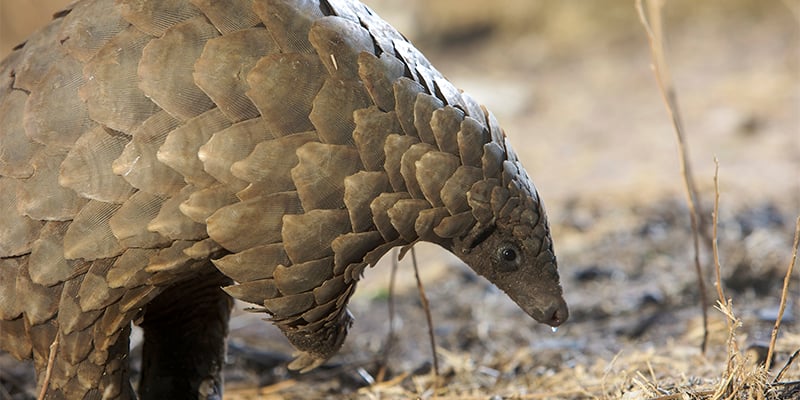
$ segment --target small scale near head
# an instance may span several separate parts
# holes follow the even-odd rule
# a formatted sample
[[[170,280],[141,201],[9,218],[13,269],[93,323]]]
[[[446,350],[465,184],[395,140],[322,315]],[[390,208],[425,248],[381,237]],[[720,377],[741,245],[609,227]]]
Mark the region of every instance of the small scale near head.
[[[568,319],[568,309],[562,294],[554,251],[545,212],[534,190],[532,196],[522,195],[518,205],[513,210],[500,213],[488,224],[477,223],[466,236],[454,241],[452,251],[477,273],[486,278],[502,290],[528,314],[539,322],[556,328]]]

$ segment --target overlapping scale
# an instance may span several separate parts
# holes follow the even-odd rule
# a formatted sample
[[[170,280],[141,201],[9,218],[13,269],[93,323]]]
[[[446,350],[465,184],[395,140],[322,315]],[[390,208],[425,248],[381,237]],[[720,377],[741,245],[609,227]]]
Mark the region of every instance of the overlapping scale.
[[[276,285],[282,295],[292,295],[310,291],[317,287],[325,281],[333,276],[333,272],[331,266],[333,263],[333,256],[323,258],[289,265],[278,265],[275,269],[273,274]]]
[[[467,200],[467,194],[473,185],[484,177],[481,169],[474,167],[461,165],[455,171],[447,180],[441,190],[440,195],[442,202],[449,212],[454,215],[471,209]]]
[[[392,225],[406,242],[411,243],[417,240],[418,236],[415,227],[418,216],[421,211],[431,208],[431,203],[422,199],[403,199],[396,202],[387,212],[389,218]]]
[[[202,188],[216,183],[215,179],[204,171],[202,162],[198,157],[198,150],[204,144],[217,132],[229,127],[231,123],[217,107],[187,121],[176,129],[168,133],[163,144],[158,150],[156,155],[158,160],[174,169],[182,175],[187,183]]]
[[[460,95],[462,100],[464,101],[464,110],[467,116],[473,119],[478,122],[484,128],[486,127],[485,116],[483,108],[477,100],[475,99],[467,92],[462,91]]]
[[[488,132],[479,121],[471,117],[466,117],[461,123],[460,129],[457,135],[458,156],[460,156],[462,164],[465,165],[479,168],[482,166],[483,146],[490,140]]]
[[[399,121],[406,135],[420,137],[415,126],[415,105],[417,97],[420,93],[424,93],[425,89],[418,83],[413,80],[406,77],[402,77],[393,82],[393,89],[395,100],[395,109]]]
[[[338,209],[344,207],[344,178],[362,169],[358,152],[353,147],[341,145],[333,145],[314,142],[309,142],[297,149],[298,164],[291,171],[291,177],[304,208],[307,211],[318,209]]]
[[[344,196],[343,200],[349,215],[351,225],[354,232],[365,232],[371,230],[374,226],[370,204],[376,197],[382,193],[391,191],[390,189],[388,178],[384,172],[375,172],[359,171],[359,172],[349,176],[344,179]]]
[[[224,185],[218,184],[213,186],[195,191],[190,194],[188,198],[179,205],[180,212],[188,217],[193,221],[199,224],[205,224],[207,218],[211,216],[217,210],[223,207],[234,203],[238,201],[237,197]]]
[[[66,260],[64,256],[63,239],[70,222],[47,222],[39,233],[39,236],[33,244],[31,249],[31,253],[28,258],[28,268],[31,279],[34,283],[46,286],[51,286],[62,282],[68,279],[75,272],[75,267],[77,263],[73,260]]]
[[[88,61],[101,48],[116,35],[130,25],[123,19],[120,14],[116,12],[115,0],[89,0],[74,4],[72,11],[64,17],[59,36],[68,40],[63,41],[62,45],[67,54],[82,62]]]
[[[157,216],[166,198],[143,191],[138,191],[129,198],[114,214],[109,220],[111,231],[123,247],[136,247],[149,248],[166,246],[171,240],[167,237],[147,229],[148,223]]]
[[[131,289],[145,284],[151,275],[145,269],[149,262],[150,258],[154,256],[158,251],[158,249],[137,248],[128,248],[122,255],[115,260],[113,265],[108,271],[106,277],[107,284],[111,288],[126,288]]]
[[[385,160],[384,169],[394,190],[398,192],[407,191],[405,181],[401,173],[402,156],[412,145],[419,143],[419,139],[411,136],[396,134],[389,134],[384,142],[383,154],[385,155]]]
[[[234,124],[216,133],[204,144],[198,149],[197,156],[203,164],[203,169],[218,181],[226,185],[234,192],[245,188],[248,183],[242,179],[235,177],[231,171],[232,164],[249,156],[258,143],[274,138],[268,131],[259,117]]]
[[[8,88],[8,93],[3,92],[4,99],[0,104],[0,118],[3,122],[3,133],[0,137],[0,176],[19,178],[29,178],[34,172],[34,168],[29,161],[42,145],[34,142],[26,135],[23,120],[25,104],[28,96],[25,92]]]
[[[292,263],[297,264],[319,259],[334,255],[330,243],[337,237],[351,231],[347,210],[308,210],[303,214],[284,215],[281,229],[283,245],[288,256]]]
[[[323,304],[328,303],[347,291],[348,286],[345,282],[344,276],[337,273],[335,277],[326,281],[312,291],[314,300],[316,304]]]
[[[66,57],[51,67],[28,97],[25,109],[25,129],[28,137],[37,142],[45,145],[69,148],[77,138],[94,127],[95,123],[90,120],[86,104],[74,93],[86,82],[82,70],[84,64],[76,59],[70,57]]]
[[[150,41],[144,49],[138,66],[139,86],[152,101],[175,118],[184,121],[200,115],[213,107],[214,103],[193,81],[194,64],[203,51],[207,41],[220,35],[204,16],[198,16],[180,23],[168,29],[162,37]]]
[[[237,31],[215,38],[208,40],[200,56],[194,64],[193,78],[196,84],[233,123],[254,118],[259,115],[258,110],[245,93],[248,88],[246,78],[247,74],[261,57],[268,54],[277,52],[277,47],[267,31],[262,28],[251,28]],[[210,5],[212,1],[202,0]],[[226,0],[230,2],[235,0]]]
[[[308,117],[312,109],[313,101],[323,84],[325,79],[324,68],[316,55],[312,54],[289,53],[269,54],[260,59],[247,75],[247,82],[250,88],[246,93],[258,109],[268,130],[280,136],[313,130],[313,126]]]
[[[345,80],[331,77],[326,80],[317,96],[315,97],[309,119],[315,127],[321,142],[329,144],[353,145],[353,131],[355,124],[353,117],[353,112],[371,105],[370,99],[362,83],[356,80]]]
[[[298,214],[304,211],[296,192],[281,192],[232,204],[218,210],[207,219],[207,231],[209,236],[218,243],[230,251],[235,252],[243,251],[256,246],[278,242],[281,240],[281,227],[285,218],[289,218],[291,214]]]
[[[434,111],[431,120],[431,126],[436,143],[440,150],[457,156],[459,155],[458,138],[458,133],[461,127],[462,122],[464,118],[464,112],[449,105]]]
[[[191,185],[186,185],[180,192],[162,203],[159,211],[155,218],[150,221],[147,225],[147,229],[152,232],[156,232],[167,238],[174,240],[198,240],[207,237],[206,230],[204,225],[193,220],[179,210],[180,205],[188,200],[191,195],[198,189]]]
[[[392,224],[387,211],[392,208],[397,201],[411,198],[411,194],[404,192],[396,192],[394,193],[383,193],[373,199],[370,204],[370,208],[373,216],[373,220],[377,229],[383,237],[386,242],[390,242],[396,240],[399,236],[399,234]]]
[[[72,147],[61,165],[58,182],[61,186],[72,189],[83,198],[107,202],[121,203],[129,197],[135,189],[121,177],[113,173],[112,164],[121,154],[125,147],[131,139],[129,136],[111,131],[104,127],[98,126],[80,137]]]
[[[177,192],[186,185],[182,175],[157,159],[157,152],[165,141],[168,134],[180,125],[180,121],[172,117],[164,111],[160,111],[145,121],[136,129],[132,133],[133,138],[126,146],[119,158],[112,163],[112,171],[123,178],[134,187],[142,191],[165,197]]]
[[[415,222],[414,227],[417,236],[422,240],[427,240],[435,242],[440,242],[441,237],[434,233],[434,228],[440,225],[444,218],[448,217],[451,215],[445,207],[438,207],[434,208],[429,208],[420,211]]]
[[[263,300],[263,303],[266,309],[273,315],[273,319],[277,321],[299,315],[314,307],[314,296],[312,292],[305,292],[299,294],[270,298]]]
[[[18,318],[21,314],[23,305],[20,300],[23,299],[24,294],[17,294],[16,289],[16,281],[23,264],[27,262],[27,258],[23,257],[9,257],[7,258],[0,258],[0,267],[4,273],[4,278],[0,280],[0,292],[3,296],[0,300],[0,322],[5,321],[9,321]],[[2,334],[0,331],[0,338]]]
[[[476,220],[483,225],[488,225],[494,218],[494,212],[492,208],[492,193],[494,189],[499,186],[500,182],[496,179],[487,179],[475,182],[467,193],[467,201],[471,209]]]
[[[304,145],[317,139],[316,132],[304,132],[281,137],[271,140],[267,140],[257,144],[251,153],[245,158],[232,164],[230,169],[233,176],[246,182],[250,182],[258,188],[261,193],[265,194],[296,189],[290,171],[298,164],[297,149]]]
[[[226,275],[238,282],[248,282],[263,279],[272,278],[274,269],[278,265],[288,265],[290,261],[283,248],[282,242],[256,246],[240,252],[228,255],[219,259],[213,261],[214,265]]]
[[[18,181],[15,203],[18,210],[22,214],[38,220],[68,220],[73,218],[86,203],[86,199],[81,198],[73,191],[59,185],[58,180],[60,166],[67,154],[66,150],[44,147],[39,149],[30,162],[35,170],[34,174],[27,179]]]
[[[394,111],[386,112],[382,112],[376,105],[365,109],[358,110],[354,113],[354,117],[356,126],[354,131],[350,132],[358,150],[361,160],[366,170],[373,171],[377,171],[382,170],[385,164],[386,156],[384,147],[386,139],[390,134],[402,133],[402,129]]]
[[[18,303],[23,313],[24,317],[29,325],[39,325],[49,320],[54,317],[58,309],[58,305],[61,292],[63,285],[57,285],[49,287],[33,283],[30,278],[27,264],[23,263],[19,267],[16,277],[16,283],[15,290],[17,294],[24,296],[24,300]]]
[[[486,179],[495,178],[501,178],[501,174],[503,170],[503,162],[505,158],[504,151],[500,145],[493,141],[485,144],[483,147],[483,155],[481,159],[482,170]]]
[[[368,252],[385,242],[382,236],[379,232],[373,230],[369,231],[356,233],[346,233],[335,238],[331,243],[331,247],[334,253],[333,274],[338,276],[344,273],[346,267],[350,264],[362,261]]]
[[[272,299],[278,297],[279,293],[274,279],[269,278],[254,280],[243,283],[224,287],[223,290],[233,297],[243,301],[255,304],[263,304],[266,299]]]
[[[329,75],[337,79],[358,77],[358,55],[362,52],[370,52],[374,50],[374,44],[369,33],[355,21],[333,16],[328,16],[315,20],[308,34],[309,40],[319,56]]]
[[[79,303],[80,299],[78,294],[84,280],[82,275],[64,283],[59,302],[57,319],[60,327],[63,334],[69,335],[75,332],[80,332],[86,329],[99,318],[100,318],[103,312],[102,310],[97,310],[86,312],[81,309]],[[85,341],[90,342],[90,346],[92,345],[91,341]]]
[[[422,184],[418,181],[417,172],[417,162],[427,153],[437,151],[436,147],[430,144],[422,142],[415,144],[408,148],[402,155],[399,169],[405,183],[405,186],[413,198],[423,198],[424,195],[420,186]],[[387,158],[387,165],[389,160]]]
[[[123,296],[117,304],[119,308],[119,313],[128,313],[142,308],[143,307],[162,292],[164,288],[154,286],[144,285],[129,290]]]
[[[395,96],[392,83],[404,75],[405,68],[403,63],[388,53],[383,53],[378,57],[369,52],[361,52],[358,57],[358,74],[374,103],[384,112],[396,110]]]
[[[185,255],[194,260],[202,260],[204,261],[222,254],[226,253],[224,248],[213,240],[207,237],[198,241],[197,241],[190,247],[183,251]]]
[[[252,27],[260,23],[258,16],[252,11],[252,2],[247,0],[190,0],[191,3],[200,10],[214,25],[222,34],[234,33],[243,29]]]
[[[119,12],[126,20],[140,30],[154,36],[162,36],[170,28],[183,21],[202,15],[199,9],[187,2],[182,0],[168,0],[152,1],[130,0],[116,0]]]
[[[453,238],[461,236],[471,228],[476,222],[470,211],[467,211],[462,213],[445,217],[434,229],[434,233],[440,237],[445,238]]]
[[[159,110],[158,106],[149,99],[139,87],[139,78],[137,74],[137,67],[142,56],[142,49],[154,38],[131,26],[106,43],[86,64],[83,69],[85,83],[78,92],[82,100],[86,103],[89,115],[93,120],[117,131],[130,133],[148,118]]]
[[[284,53],[298,52],[307,53],[313,53],[314,49],[308,39],[308,33],[314,21],[324,16],[318,1],[314,0],[303,0],[288,2],[280,0],[255,0],[252,5],[253,9]]]
[[[113,233],[109,223],[111,218],[122,205],[91,200],[82,208],[70,225],[64,237],[64,254],[66,259],[75,259],[82,258],[88,261],[116,256],[122,253],[123,248]]]
[[[434,111],[435,111],[444,107],[444,103],[439,99],[434,96],[424,93],[419,93],[414,102],[414,125],[421,141],[430,144],[437,144],[431,123]]]
[[[25,318],[7,319],[0,317],[0,342],[5,344],[4,348],[13,356],[18,359],[26,359],[32,357],[32,346],[31,339],[25,328]]]
[[[18,89],[22,89],[29,92],[35,88],[42,80],[46,72],[50,69],[52,65],[62,60],[65,56],[63,49],[57,48],[53,48],[52,44],[56,39],[63,23],[63,19],[55,19],[51,21],[29,40],[25,42],[24,46],[19,52],[19,59],[14,64],[13,86]]]
[[[416,180],[425,198],[431,204],[436,207],[444,205],[441,198],[442,189],[448,180],[460,166],[460,161],[458,157],[449,153],[438,151],[430,151],[423,154],[415,163],[415,167]]]
[[[107,275],[115,260],[114,258],[94,260],[88,271],[83,277],[83,282],[78,292],[79,304],[82,310],[85,312],[104,309],[121,298],[125,292],[125,288],[111,288],[108,284]]]
[[[29,252],[33,243],[36,239],[44,223],[40,221],[32,219],[19,213],[16,208],[16,204],[18,200],[16,186],[19,184],[13,178],[0,177],[0,213],[3,217],[3,224],[0,224],[0,257],[9,257],[22,255]]]

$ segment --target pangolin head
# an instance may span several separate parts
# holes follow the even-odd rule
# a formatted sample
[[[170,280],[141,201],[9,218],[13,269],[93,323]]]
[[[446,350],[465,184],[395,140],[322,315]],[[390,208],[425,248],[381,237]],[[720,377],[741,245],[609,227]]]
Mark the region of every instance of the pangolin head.
[[[479,216],[481,208],[490,209],[491,218],[485,218],[472,227],[466,235],[454,241],[452,251],[477,273],[486,278],[502,290],[528,314],[539,322],[555,327],[561,325],[568,317],[568,309],[562,293],[552,241],[545,211],[536,191],[525,172],[517,162],[506,162],[506,167],[516,165],[514,176],[503,185],[501,180],[489,180],[488,195],[486,181],[477,183],[468,194],[474,212]]]

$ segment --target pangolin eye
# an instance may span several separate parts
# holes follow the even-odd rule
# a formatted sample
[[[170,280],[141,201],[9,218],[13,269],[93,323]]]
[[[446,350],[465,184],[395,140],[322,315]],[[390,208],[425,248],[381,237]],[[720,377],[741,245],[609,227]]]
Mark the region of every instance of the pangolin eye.
[[[496,256],[497,262],[497,266],[499,270],[509,272],[518,269],[521,261],[521,254],[519,248],[515,245],[511,243],[503,243],[497,250]]]
[[[508,247],[510,248],[505,248],[501,250],[501,255],[504,260],[508,262],[512,262],[516,260],[517,256],[517,255],[516,251],[512,248]]]

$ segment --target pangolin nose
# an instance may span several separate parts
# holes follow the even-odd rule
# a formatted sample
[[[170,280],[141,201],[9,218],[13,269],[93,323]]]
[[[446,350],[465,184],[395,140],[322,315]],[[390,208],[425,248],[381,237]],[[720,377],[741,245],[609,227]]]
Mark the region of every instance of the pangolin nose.
[[[568,308],[565,302],[561,301],[552,305],[548,308],[544,314],[546,317],[545,323],[553,327],[559,326],[565,322],[568,318],[569,314]]]

